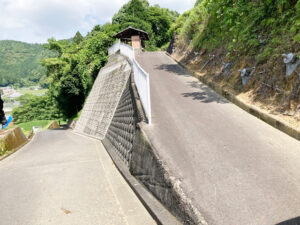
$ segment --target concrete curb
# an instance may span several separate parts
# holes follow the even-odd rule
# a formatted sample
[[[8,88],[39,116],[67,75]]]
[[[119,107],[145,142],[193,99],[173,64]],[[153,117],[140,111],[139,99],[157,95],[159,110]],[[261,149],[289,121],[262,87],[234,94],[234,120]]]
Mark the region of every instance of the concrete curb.
[[[165,52],[166,56],[167,55],[171,58],[186,70],[189,72],[203,83],[210,87],[212,89],[219,94],[227,99],[231,102],[252,115],[258,118],[267,123],[275,128],[300,141],[300,129],[296,129],[296,128],[283,121],[280,121],[274,117],[262,111],[258,108],[252,105],[246,103],[237,98],[233,93],[228,90],[226,90],[221,86],[214,83],[201,76],[198,76],[197,73],[188,69],[185,64],[184,64],[172,57],[169,53]]]

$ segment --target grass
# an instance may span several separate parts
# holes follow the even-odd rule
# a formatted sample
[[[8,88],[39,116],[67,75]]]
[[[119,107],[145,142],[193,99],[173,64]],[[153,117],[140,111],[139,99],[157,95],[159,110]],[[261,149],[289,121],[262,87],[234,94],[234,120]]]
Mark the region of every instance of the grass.
[[[32,121],[24,123],[17,124],[22,130],[26,136],[32,131],[32,127],[36,126],[40,126],[44,129],[48,127],[52,121],[51,119],[51,121],[47,120],[39,120],[35,121]]]

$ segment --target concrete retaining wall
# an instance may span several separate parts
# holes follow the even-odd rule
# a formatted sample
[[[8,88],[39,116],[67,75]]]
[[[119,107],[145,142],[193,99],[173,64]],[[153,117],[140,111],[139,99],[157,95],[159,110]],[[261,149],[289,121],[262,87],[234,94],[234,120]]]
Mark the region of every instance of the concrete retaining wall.
[[[122,164],[120,167],[127,167],[132,175],[136,177],[144,186],[178,218],[186,224],[206,224],[197,210],[193,207],[184,195],[178,184],[170,177],[155,151],[151,146],[146,137],[142,127],[148,125],[144,122],[146,118],[140,101],[139,96],[133,81],[134,76],[130,62],[125,57],[118,55],[114,55],[109,58],[109,63],[101,70],[89,96],[74,130],[75,131],[101,140],[108,152],[115,154],[122,160],[114,160],[115,163]],[[174,222],[169,223],[164,224],[174,224]]]
[[[142,122],[137,129],[135,135],[135,139],[130,166],[130,173],[134,176],[147,187],[147,188],[159,201],[163,203],[166,208],[174,215],[184,224],[207,224],[203,218],[198,210],[192,205],[190,201],[185,195],[178,182],[170,177],[168,173],[168,169],[159,158],[156,151],[148,140],[143,130],[143,126],[147,126]]]
[[[56,129],[60,128],[60,126],[57,121],[53,121],[48,127],[48,129],[52,130],[50,129]]]
[[[110,125],[121,97],[125,88],[131,72],[131,67],[129,63],[126,58],[120,55],[114,55],[110,57],[107,65],[101,69],[90,93],[85,104],[79,119],[77,122],[74,131],[98,138],[101,140],[104,138]]]
[[[14,128],[13,128],[4,132],[4,133],[0,135],[0,151],[12,151],[20,147],[26,143],[27,141],[27,139],[22,131],[20,127],[16,127]]]
[[[102,141],[104,145],[108,148],[112,147],[124,162],[129,165],[131,158],[136,129],[136,123],[138,122],[138,118],[136,113],[134,101],[130,84],[130,78],[127,82],[126,86],[112,120],[106,135],[103,141]]]

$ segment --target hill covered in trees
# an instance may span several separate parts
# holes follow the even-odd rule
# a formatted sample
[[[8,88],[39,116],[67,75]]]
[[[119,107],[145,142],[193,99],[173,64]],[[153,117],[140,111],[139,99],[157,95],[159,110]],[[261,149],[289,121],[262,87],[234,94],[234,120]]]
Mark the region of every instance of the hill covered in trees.
[[[13,85],[17,87],[30,86],[39,84],[42,86],[46,86],[46,75],[45,77],[46,68],[40,64],[41,59],[49,57],[55,56],[55,53],[45,49],[41,44],[30,44],[22,42],[7,40],[0,40],[0,86],[4,86]]]

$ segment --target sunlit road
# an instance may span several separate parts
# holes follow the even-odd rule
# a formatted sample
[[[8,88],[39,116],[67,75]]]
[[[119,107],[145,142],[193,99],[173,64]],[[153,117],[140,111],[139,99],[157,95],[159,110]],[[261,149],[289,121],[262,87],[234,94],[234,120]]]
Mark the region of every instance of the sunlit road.
[[[0,162],[0,225],[44,225],[48,224],[61,225],[137,224],[155,224],[151,217],[129,187],[117,170],[100,142],[62,130],[55,130],[38,133],[31,142],[14,154]]]
[[[166,164],[170,170],[171,175],[181,181],[185,193],[199,210],[209,224],[232,225],[268,225],[290,220],[300,215],[300,142],[279,131],[251,115],[219,96],[209,88],[190,75],[169,57],[161,52],[150,52],[135,56],[139,63],[150,74],[152,115],[153,126],[145,126],[145,132],[161,158]]]

